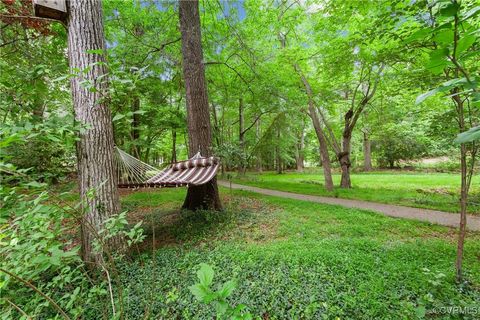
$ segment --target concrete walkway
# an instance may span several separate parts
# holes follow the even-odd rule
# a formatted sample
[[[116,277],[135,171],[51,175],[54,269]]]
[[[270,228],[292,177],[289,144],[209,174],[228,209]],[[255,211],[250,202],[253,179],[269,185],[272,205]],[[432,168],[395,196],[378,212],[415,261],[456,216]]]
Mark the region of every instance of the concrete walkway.
[[[232,189],[243,190],[273,196],[313,202],[327,204],[345,206],[343,207],[371,210],[391,217],[411,219],[428,222],[445,226],[458,228],[459,222],[459,214],[445,212],[427,209],[416,208],[372,202],[360,200],[354,200],[319,196],[299,194],[250,186],[243,185],[232,183],[231,185]],[[467,215],[467,228],[472,231],[480,231],[480,216]],[[229,188],[231,183],[227,181],[217,181],[221,186]]]

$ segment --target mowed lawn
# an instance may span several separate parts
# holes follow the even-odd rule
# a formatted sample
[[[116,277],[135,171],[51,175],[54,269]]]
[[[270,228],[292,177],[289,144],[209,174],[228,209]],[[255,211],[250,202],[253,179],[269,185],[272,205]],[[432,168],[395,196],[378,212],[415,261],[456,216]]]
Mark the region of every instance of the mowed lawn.
[[[185,195],[185,189],[168,189],[127,193],[122,196],[123,207],[129,210],[131,222],[143,220],[147,239],[134,260],[119,266],[122,277],[125,317],[129,319],[213,319],[215,315],[214,307],[203,305],[194,299],[188,288],[196,282],[196,272],[199,263],[208,263],[215,269],[214,286],[234,278],[238,286],[228,300],[233,305],[243,303],[259,319],[393,319],[452,318],[475,319],[476,314],[446,314],[443,307],[456,306],[470,308],[480,305],[480,268],[478,253],[480,249],[480,234],[468,233],[465,255],[466,282],[458,285],[454,281],[456,233],[453,229],[414,221],[390,218],[371,212],[260,195],[221,188],[222,200],[226,210],[222,212],[182,212],[178,210]]]
[[[303,173],[289,172],[282,174],[267,172],[262,174],[249,173],[244,177],[233,176],[233,181],[242,184],[290,192],[313,195],[329,196],[342,198],[363,200],[423,208],[433,209],[450,212],[458,212],[459,208],[458,200],[459,196],[460,178],[459,174],[437,173],[405,173],[387,172],[353,173],[351,177],[352,183],[352,189],[342,189],[338,187],[340,180],[340,174],[334,174],[333,176],[336,187],[333,192],[327,192],[323,186],[323,176],[321,172],[315,173]],[[480,213],[480,180],[477,176],[472,180],[469,213]]]

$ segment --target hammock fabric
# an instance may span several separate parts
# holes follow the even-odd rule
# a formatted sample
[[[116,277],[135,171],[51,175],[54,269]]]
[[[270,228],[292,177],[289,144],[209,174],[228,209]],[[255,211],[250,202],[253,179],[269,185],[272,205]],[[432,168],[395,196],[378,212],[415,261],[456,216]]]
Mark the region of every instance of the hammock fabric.
[[[202,157],[199,152],[193,157],[185,161],[176,162],[165,169],[161,171],[139,160],[117,148],[117,154],[116,160],[118,179],[118,187],[123,188],[130,188],[147,187],[151,188],[168,187],[194,186],[205,184],[215,177],[219,166],[219,159],[215,157]]]

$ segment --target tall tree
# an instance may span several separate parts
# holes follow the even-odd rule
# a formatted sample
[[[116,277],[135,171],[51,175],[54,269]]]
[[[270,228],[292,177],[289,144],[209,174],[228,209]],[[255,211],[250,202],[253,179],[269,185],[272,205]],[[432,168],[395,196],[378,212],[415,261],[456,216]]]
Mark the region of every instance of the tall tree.
[[[447,97],[452,101],[460,135],[457,141],[460,145],[460,168],[461,174],[460,203],[460,217],[456,264],[456,275],[457,281],[463,281],[463,260],[467,223],[467,210],[471,183],[475,170],[475,166],[478,147],[473,138],[466,138],[461,136],[469,135],[469,131],[475,133],[474,125],[478,123],[480,116],[478,109],[472,107],[480,105],[480,98],[477,81],[473,75],[478,73],[478,31],[480,23],[478,16],[480,8],[475,2],[451,0],[447,1],[436,2],[423,8],[420,3],[418,8],[414,6],[411,10],[416,10],[429,18],[411,25],[407,32],[406,44],[413,44],[414,50],[428,50],[429,56],[425,68],[438,77],[437,81],[443,81],[442,85],[417,97],[416,103],[420,103],[429,97],[441,92],[448,93]]]
[[[364,171],[371,171],[372,169],[371,147],[371,141],[370,141],[368,129],[364,129],[362,130],[363,134],[363,143],[364,163]]]
[[[308,109],[307,113],[312,120],[313,126],[319,143],[319,147],[322,165],[324,176],[325,186],[326,190],[331,191],[333,190],[333,181],[331,171],[331,165],[328,150],[328,146],[326,136],[313,99],[313,95],[311,87],[309,82],[300,69],[296,64],[295,68],[300,77],[305,88],[306,93],[308,98]]]
[[[83,204],[84,214],[81,225],[82,247],[83,258],[87,263],[102,264],[102,254],[94,252],[93,245],[94,240],[106,219],[120,211],[119,196],[116,183],[116,172],[114,168],[114,146],[111,114],[108,104],[108,84],[106,80],[107,71],[105,63],[105,41],[104,37],[102,3],[96,0],[69,1],[68,36],[68,55],[71,72],[79,74],[71,79],[71,86],[75,120],[86,128],[81,132],[76,146],[77,150],[78,176],[80,193]],[[123,238],[115,237],[108,241],[109,249],[118,249],[123,247]]]
[[[366,72],[363,67],[360,73],[360,78],[353,92],[345,90],[345,100],[349,102],[349,107],[344,114],[343,128],[342,132],[341,139],[337,139],[331,125],[325,115],[321,108],[317,108],[327,129],[327,140],[336,154],[341,170],[341,177],[340,188],[351,188],[350,170],[351,164],[351,149],[352,133],[355,128],[359,118],[373,98],[375,93],[384,67],[384,63],[379,66],[373,65],[366,68]]]
[[[205,77],[205,70],[203,62],[203,54],[201,40],[199,5],[198,1],[180,1],[179,8],[180,25],[182,48],[183,66],[186,94],[187,118],[189,145],[189,156],[193,157],[199,150],[203,156],[208,156],[212,154],[211,145],[211,129],[207,91]],[[218,192],[216,177],[209,182],[200,186],[194,186],[189,188],[182,208],[191,210],[206,209],[212,209],[219,210],[222,208]]]

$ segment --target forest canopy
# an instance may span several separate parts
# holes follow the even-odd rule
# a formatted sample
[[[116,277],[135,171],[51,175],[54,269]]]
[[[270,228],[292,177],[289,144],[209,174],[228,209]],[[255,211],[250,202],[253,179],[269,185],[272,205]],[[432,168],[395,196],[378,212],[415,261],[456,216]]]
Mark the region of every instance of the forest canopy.
[[[480,7],[477,0],[241,0],[237,1],[103,0],[53,1],[0,0],[0,317],[7,319],[55,318],[75,319],[176,318],[276,319],[289,318],[422,318],[450,302],[466,308],[480,303],[478,258],[480,197],[477,156],[480,133]],[[400,205],[406,217],[424,222],[386,218]],[[324,196],[340,206],[319,205]],[[354,289],[364,296],[342,300]],[[421,218],[408,211],[414,207],[430,218]],[[213,284],[214,274],[224,281],[216,290]],[[366,275],[357,289],[354,274]],[[290,194],[302,194],[310,203],[302,202]],[[382,210],[361,211],[371,204]],[[263,196],[236,190],[255,192],[264,187]],[[196,270],[198,283],[189,283]],[[209,306],[204,308],[192,302],[198,300]],[[353,207],[347,198],[364,205]],[[323,282],[320,290],[313,279]],[[285,292],[281,299],[274,293]]]

